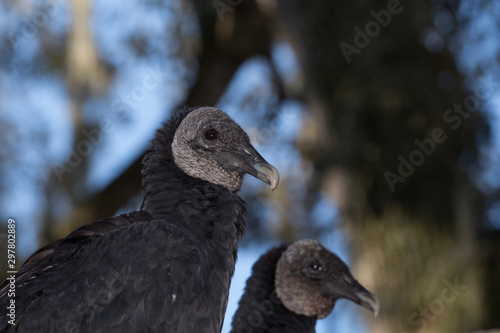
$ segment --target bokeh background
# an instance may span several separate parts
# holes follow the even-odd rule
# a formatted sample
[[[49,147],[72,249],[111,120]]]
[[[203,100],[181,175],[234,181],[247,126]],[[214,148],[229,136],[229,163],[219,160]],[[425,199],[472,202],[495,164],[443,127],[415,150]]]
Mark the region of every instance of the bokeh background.
[[[240,194],[248,203],[247,233],[242,242],[224,329],[226,333],[252,263],[272,245],[312,237],[340,255],[351,266],[354,276],[381,299],[382,309],[378,319],[350,302],[340,301],[331,315],[318,323],[318,332],[468,332],[500,327],[500,69],[500,2],[487,0],[437,1],[386,0],[322,1],[288,0],[1,0],[0,9],[0,199],[2,256],[0,275],[5,276],[6,219],[15,218],[17,226],[18,265],[43,244],[65,236],[72,229],[98,219],[138,208],[141,201],[140,170],[142,157],[155,129],[180,105],[215,105],[229,113],[250,135],[252,142],[267,160],[278,168],[283,179],[275,191],[248,177]]]

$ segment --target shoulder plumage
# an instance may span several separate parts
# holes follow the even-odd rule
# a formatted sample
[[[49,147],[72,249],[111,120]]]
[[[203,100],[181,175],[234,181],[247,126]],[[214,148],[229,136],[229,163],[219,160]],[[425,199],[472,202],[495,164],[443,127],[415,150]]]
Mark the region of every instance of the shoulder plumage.
[[[197,290],[206,288],[208,266],[206,256],[190,233],[183,228],[163,220],[143,221],[139,219],[141,211],[95,222],[91,229],[87,226],[75,231],[62,240],[49,245],[31,257],[35,264],[22,278],[17,275],[16,310],[17,317],[25,331],[65,331],[66,326],[77,328],[82,332],[109,332],[116,324],[122,332],[125,327],[134,327],[133,332],[146,325],[158,331],[183,331],[176,328],[182,324],[191,325],[191,318],[181,318],[184,313],[195,311],[197,303],[206,302]],[[8,298],[0,299],[0,303],[3,307]],[[0,318],[4,324],[4,316],[0,313]],[[60,297],[70,293],[72,297]],[[43,254],[47,249],[54,252]],[[79,246],[70,247],[73,242]],[[0,325],[0,331],[5,327]]]
[[[100,220],[83,226],[73,231],[68,235],[61,239],[46,245],[35,252],[28,258],[16,275],[18,286],[26,280],[53,265],[59,263],[65,258],[94,238],[135,223],[139,223],[152,220],[153,218],[150,214],[144,211],[139,211]],[[6,282],[0,288],[0,298],[5,291]]]

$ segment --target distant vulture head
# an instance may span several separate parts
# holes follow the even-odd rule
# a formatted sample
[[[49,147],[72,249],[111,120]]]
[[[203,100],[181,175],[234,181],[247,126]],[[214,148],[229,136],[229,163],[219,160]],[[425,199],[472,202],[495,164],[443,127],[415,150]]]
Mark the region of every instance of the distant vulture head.
[[[353,278],[346,264],[339,258],[316,241],[312,240],[300,240],[289,246],[278,261],[275,278],[275,285],[276,293],[285,307],[289,310],[302,315],[324,318],[333,310],[336,300],[340,298],[348,299],[374,312],[375,316],[378,314],[379,308],[378,300]]]
[[[186,114],[176,129],[172,143],[172,154],[176,165],[188,175],[208,182],[226,187],[230,191],[237,191],[241,186],[243,174],[247,173],[270,185],[273,190],[278,185],[279,179],[278,171],[261,156],[251,144],[248,136],[242,128],[232,120],[229,116],[219,109],[210,107],[199,107]]]

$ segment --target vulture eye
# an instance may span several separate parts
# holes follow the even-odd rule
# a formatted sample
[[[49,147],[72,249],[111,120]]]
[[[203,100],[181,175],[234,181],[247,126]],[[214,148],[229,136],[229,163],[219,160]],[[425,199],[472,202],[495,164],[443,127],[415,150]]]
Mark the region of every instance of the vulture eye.
[[[218,136],[218,132],[214,129],[208,129],[205,133],[205,138],[210,141],[212,141],[216,140]]]
[[[312,262],[311,264],[310,262],[309,268],[313,271],[317,272],[321,272],[323,269],[321,263],[317,262]]]

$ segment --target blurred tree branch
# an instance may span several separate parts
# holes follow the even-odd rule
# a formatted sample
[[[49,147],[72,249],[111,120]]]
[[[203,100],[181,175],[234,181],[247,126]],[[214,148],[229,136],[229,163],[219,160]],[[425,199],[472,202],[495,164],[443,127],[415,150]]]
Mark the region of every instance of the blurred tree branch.
[[[260,11],[255,1],[245,1],[235,10],[225,13],[223,20],[219,19],[212,1],[199,0],[194,2],[201,30],[200,52],[198,58],[199,68],[196,81],[189,91],[184,104],[192,106],[203,105],[215,105],[224,92],[235,73],[244,61],[256,55],[270,56],[271,35],[265,18]],[[70,216],[54,225],[50,224],[51,216],[46,217],[48,231],[44,233],[47,242],[62,237],[74,228],[114,214],[134,196],[141,193],[141,178],[140,173],[144,154],[141,154],[110,184],[101,191],[86,198],[81,202],[76,199]],[[87,84],[74,84],[74,97],[87,92]],[[74,172],[71,177],[81,177],[82,173]],[[73,189],[75,185],[71,179],[67,184]],[[76,133],[81,133],[81,127],[75,126]],[[71,82],[79,80],[79,76],[75,74],[76,78],[71,79]],[[77,137],[75,141],[75,145],[82,139]],[[88,75],[89,71],[84,71],[80,74]]]
[[[498,323],[491,306],[485,306],[483,284],[493,277],[481,275],[482,263],[472,260],[483,256],[476,234],[481,227],[483,198],[464,170],[477,163],[479,139],[474,129],[481,126],[487,137],[488,127],[478,111],[456,130],[449,130],[443,119],[443,113],[455,103],[462,103],[466,96],[452,56],[446,49],[439,52],[428,52],[419,37],[432,27],[433,6],[425,2],[413,3],[396,3],[400,7],[390,16],[388,1],[373,1],[368,8],[364,2],[320,2],[313,6],[302,0],[289,1],[279,1],[277,12],[299,56],[306,80],[304,94],[309,110],[309,131],[297,142],[305,157],[311,160],[315,168],[314,181],[310,183],[312,194],[322,187],[339,205],[356,262],[356,267],[372,280],[369,286],[381,297],[384,309],[380,317],[371,321],[371,332],[383,332],[422,329],[434,332],[454,332]],[[425,161],[392,191],[384,176],[387,170],[398,171],[399,156],[406,157],[418,148],[414,141],[428,139],[435,128],[445,129],[448,138],[429,156],[422,155]],[[442,288],[439,284],[445,278],[458,278],[469,287],[460,300],[448,306],[442,320],[434,322],[420,315],[421,322],[410,321],[413,313],[439,295]],[[452,89],[440,88],[436,80],[443,71],[453,74],[456,83]],[[359,47],[350,57],[344,56],[340,46],[344,41]],[[468,154],[467,166],[460,166],[458,161],[464,151]],[[374,15],[385,19],[387,24],[376,23]],[[372,32],[353,29],[368,29],[368,22],[372,22]],[[378,25],[378,32],[373,33],[373,25]]]

